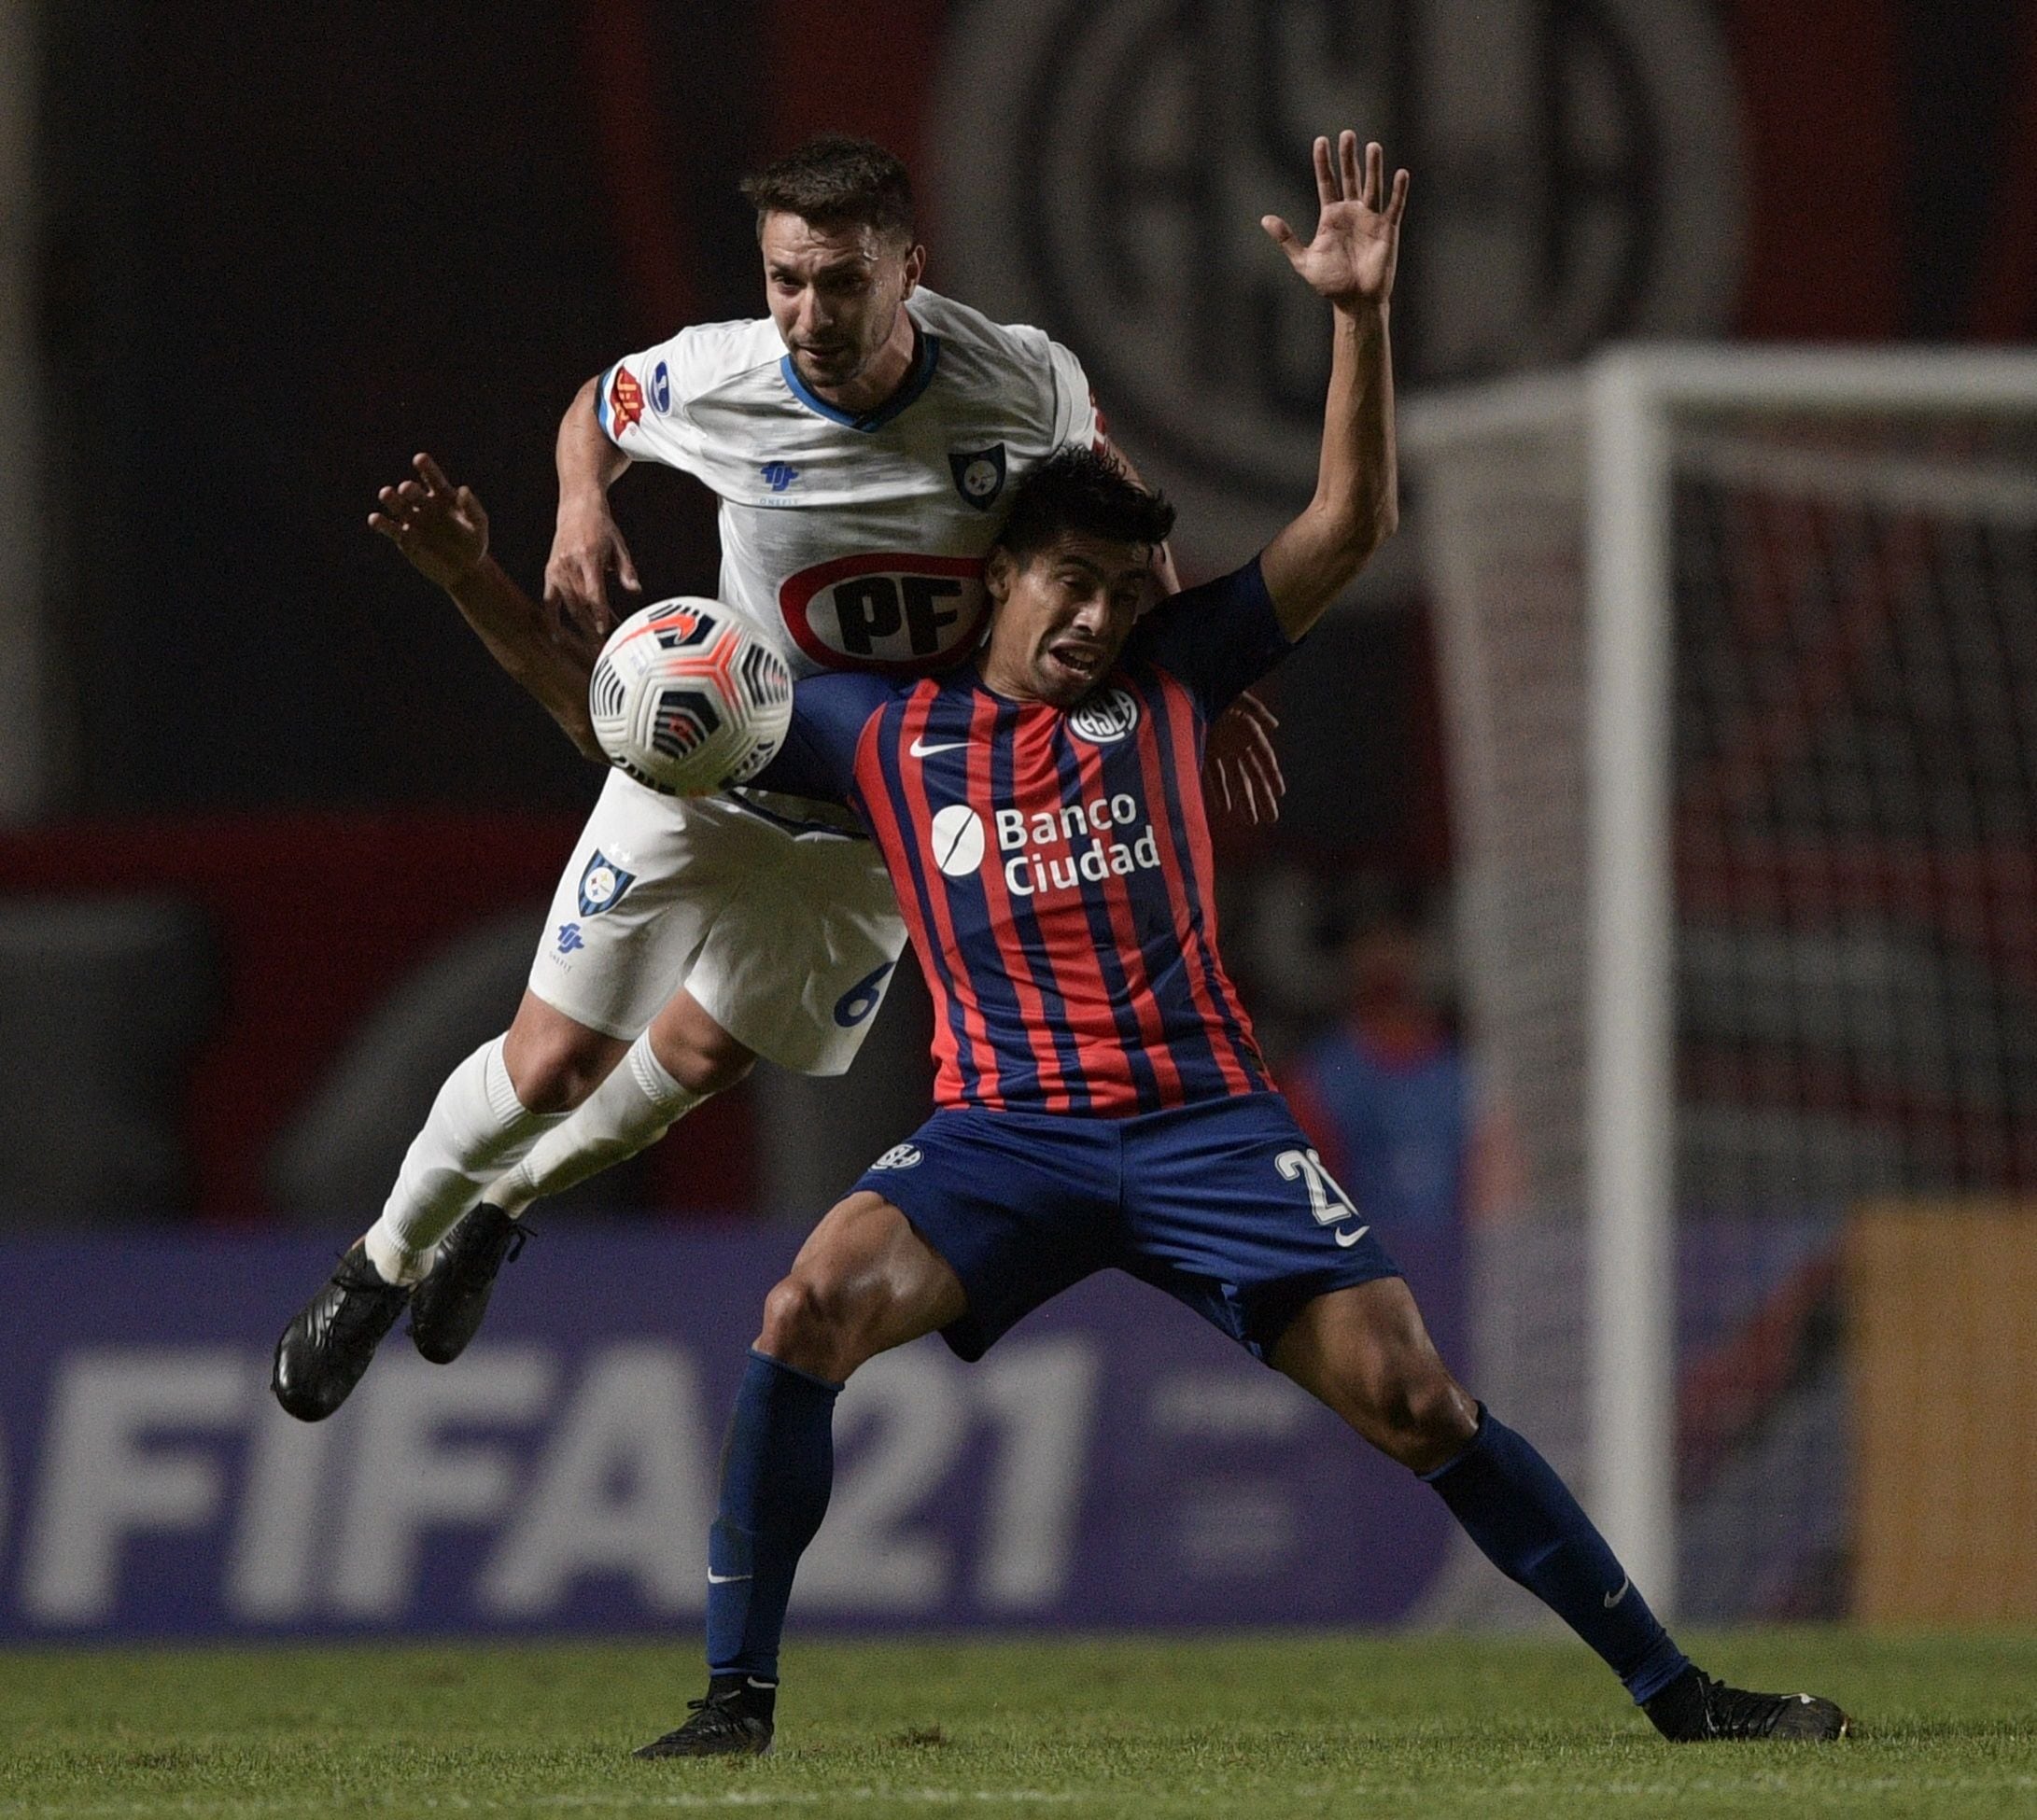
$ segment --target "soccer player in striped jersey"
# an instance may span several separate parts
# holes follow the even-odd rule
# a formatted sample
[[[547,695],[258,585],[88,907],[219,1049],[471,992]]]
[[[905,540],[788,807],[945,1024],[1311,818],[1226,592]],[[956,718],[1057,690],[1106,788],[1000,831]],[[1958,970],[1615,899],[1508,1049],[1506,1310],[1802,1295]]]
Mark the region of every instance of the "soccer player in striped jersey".
[[[829,1502],[832,1407],[844,1381],[869,1357],[936,1330],[963,1359],[978,1358],[1014,1322],[1085,1275],[1117,1267],[1171,1294],[1323,1401],[1361,1435],[1427,1479],[1488,1558],[1566,1618],[1669,1737],[1836,1737],[1847,1720],[1830,1701],[1732,1690],[1700,1673],[1676,1645],[1576,1501],[1531,1445],[1477,1405],[1443,1365],[1379,1236],[1324,1168],[1271,1082],[1217,947],[1210,847],[1199,772],[1202,731],[1230,698],[1286,654],[1395,525],[1397,507],[1387,315],[1407,176],[1384,189],[1383,153],[1350,135],[1314,147],[1321,218],[1307,245],[1273,217],[1263,224],[1306,282],[1333,306],[1333,358],[1316,498],[1251,564],[1138,618],[1150,558],[1173,513],[1097,452],[1063,450],[1020,483],[990,559],[990,635],[970,667],[905,685],[860,675],[801,682],[791,737],[766,777],[772,788],[849,803],[875,835],[935,999],[938,1111],[910,1140],[882,1155],[818,1225],[766,1303],[731,1422],[709,1569],[709,1691],[685,1723],[639,1755],[697,1756],[763,1751],[773,1738],[780,1638],[797,1562]]]

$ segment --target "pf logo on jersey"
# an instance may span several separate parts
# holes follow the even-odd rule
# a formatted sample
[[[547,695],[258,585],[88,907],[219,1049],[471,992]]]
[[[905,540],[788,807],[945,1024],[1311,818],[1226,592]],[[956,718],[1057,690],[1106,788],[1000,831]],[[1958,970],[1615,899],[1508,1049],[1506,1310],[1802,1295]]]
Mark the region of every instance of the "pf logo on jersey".
[[[869,1166],[872,1171],[886,1171],[917,1167],[923,1159],[923,1153],[910,1141],[892,1146]]]
[[[780,587],[780,608],[794,642],[815,663],[828,669],[864,669],[892,674],[920,674],[936,670],[976,639],[988,606],[980,559],[884,552],[837,558],[793,575]]]
[[[1097,745],[1115,743],[1129,735],[1138,723],[1139,708],[1136,698],[1125,689],[1114,687],[1101,693],[1071,712],[1067,723],[1071,731],[1089,743]]]
[[[987,511],[1002,493],[1006,475],[1005,446],[1001,442],[984,450],[949,452],[948,459],[959,494],[965,502],[979,511]]]

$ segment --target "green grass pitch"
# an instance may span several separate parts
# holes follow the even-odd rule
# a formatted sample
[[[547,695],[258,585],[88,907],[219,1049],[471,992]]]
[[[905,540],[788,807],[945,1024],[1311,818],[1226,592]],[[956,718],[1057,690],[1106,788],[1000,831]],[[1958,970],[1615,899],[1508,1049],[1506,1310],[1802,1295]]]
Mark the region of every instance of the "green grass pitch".
[[[761,1762],[635,1763],[627,1751],[677,1723],[701,1679],[694,1644],[17,1653],[0,1655],[0,1816],[588,1815],[1065,1814],[1075,1820],[1363,1815],[1619,1819],[1623,1815],[2030,1815],[2037,1813],[2037,1636],[1886,1639],[1806,1630],[1701,1638],[1700,1659],[1749,1686],[1828,1690],[1856,1714],[1861,1735],[1835,1746],[1670,1747],[1659,1743],[1584,1649],[1563,1642],[1324,1635],[875,1644],[800,1642],[788,1651],[778,1754]]]

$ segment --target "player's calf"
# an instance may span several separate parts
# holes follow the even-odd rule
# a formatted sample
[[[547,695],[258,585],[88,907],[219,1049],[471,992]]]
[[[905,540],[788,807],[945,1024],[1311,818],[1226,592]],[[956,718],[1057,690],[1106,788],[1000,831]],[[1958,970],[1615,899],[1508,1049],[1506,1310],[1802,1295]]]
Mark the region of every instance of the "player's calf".
[[[1450,1373],[1432,1345],[1408,1285],[1398,1278],[1385,1278],[1319,1296],[1299,1310],[1272,1351],[1272,1365],[1334,1410],[1362,1437],[1409,1469],[1424,1474],[1440,1466],[1468,1446],[1478,1430],[1477,1404]]]
[[[678,1079],[656,1038],[658,1026],[639,1037],[611,1067],[614,1039],[599,1038],[556,1012],[530,1010],[543,1001],[529,998],[512,1035],[524,1031],[523,1045],[510,1057],[517,1091],[545,1104],[565,1103],[579,1095],[598,1068],[608,1071],[568,1118],[540,1138],[443,1240],[436,1262],[413,1298],[411,1333],[420,1353],[432,1363],[451,1363],[471,1343],[485,1317],[500,1267],[519,1253],[523,1239],[520,1215],[536,1200],[575,1185],[653,1143],[708,1094],[742,1078],[754,1061],[754,1054],[726,1034],[681,991],[661,1015],[689,1033],[676,1058],[687,1077]]]

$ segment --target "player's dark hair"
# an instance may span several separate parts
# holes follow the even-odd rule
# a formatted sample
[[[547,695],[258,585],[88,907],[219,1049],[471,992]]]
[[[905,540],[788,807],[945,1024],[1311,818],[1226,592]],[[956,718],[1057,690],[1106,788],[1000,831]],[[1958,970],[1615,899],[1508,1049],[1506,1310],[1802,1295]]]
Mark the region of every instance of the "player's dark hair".
[[[1109,454],[1071,444],[1033,469],[1015,488],[1006,518],[994,542],[1020,565],[1067,534],[1089,535],[1117,541],[1155,546],[1166,540],[1175,520],[1175,509],[1159,494],[1146,491],[1130,479],[1121,464]]]
[[[766,213],[789,213],[821,229],[860,224],[911,244],[914,234],[912,189],[906,167],[896,156],[869,140],[831,133],[814,137],[740,183],[741,193],[757,210],[760,233]]]

